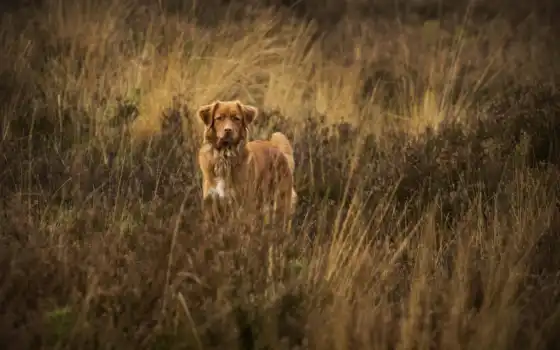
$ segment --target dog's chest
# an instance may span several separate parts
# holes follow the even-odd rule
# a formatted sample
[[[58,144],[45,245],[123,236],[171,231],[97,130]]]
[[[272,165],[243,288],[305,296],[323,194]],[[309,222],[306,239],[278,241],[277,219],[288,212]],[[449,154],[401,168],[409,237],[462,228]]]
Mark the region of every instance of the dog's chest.
[[[227,149],[219,151],[215,150],[213,155],[214,161],[212,167],[213,178],[212,181],[214,186],[210,190],[210,195],[216,196],[222,198],[232,198],[238,196],[239,185],[244,182],[244,168],[242,165],[242,159],[239,154],[239,151]]]
[[[223,177],[218,177],[214,179],[215,187],[211,188],[210,192],[211,191],[213,195],[216,195],[221,198],[229,197],[231,195],[230,191],[231,185],[229,186],[226,185],[226,181]]]
[[[234,196],[233,185],[234,179],[236,176],[234,169],[235,159],[227,154],[220,154],[217,160],[214,164],[213,172],[214,178],[213,180],[214,186],[211,190],[212,194],[221,198],[229,197],[230,198]]]
[[[239,158],[236,152],[233,152],[233,150],[226,149],[222,151],[214,150],[213,158],[214,158],[213,168],[213,172],[216,178],[220,178],[225,179],[232,176],[233,170],[238,164]]]

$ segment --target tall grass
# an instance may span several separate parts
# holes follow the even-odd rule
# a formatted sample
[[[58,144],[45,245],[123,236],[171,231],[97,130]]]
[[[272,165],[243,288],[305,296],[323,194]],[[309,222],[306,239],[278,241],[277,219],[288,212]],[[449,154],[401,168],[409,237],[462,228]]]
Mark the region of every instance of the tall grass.
[[[292,16],[287,9],[232,4],[221,9],[193,1],[178,11],[169,11],[170,3],[46,0],[40,6],[3,13],[0,34],[1,187],[0,258],[4,270],[0,275],[0,340],[10,348],[291,349],[545,349],[558,345],[560,241],[558,142],[560,100],[554,84],[558,72],[551,28],[540,28],[537,16],[515,23],[502,16],[482,23],[463,13],[434,20],[412,13],[400,19],[354,17],[361,3],[349,1],[331,28],[324,27],[332,13],[326,10],[312,21]],[[236,98],[259,107],[261,113],[251,130],[251,138],[267,138],[272,131],[283,131],[293,140],[296,156],[296,185],[300,200],[292,227],[269,225],[246,217],[208,223],[202,220],[200,178],[195,156],[202,127],[192,111],[211,100]]]

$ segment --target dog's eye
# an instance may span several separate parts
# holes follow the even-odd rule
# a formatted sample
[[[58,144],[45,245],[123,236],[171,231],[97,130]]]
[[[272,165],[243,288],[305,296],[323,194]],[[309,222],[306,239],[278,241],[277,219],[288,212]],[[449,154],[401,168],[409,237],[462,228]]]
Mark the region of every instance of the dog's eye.
[[[215,117],[215,120],[220,121],[224,119],[224,116],[223,115],[219,115]]]
[[[233,118],[235,121],[240,121],[241,119],[238,115],[234,115]]]

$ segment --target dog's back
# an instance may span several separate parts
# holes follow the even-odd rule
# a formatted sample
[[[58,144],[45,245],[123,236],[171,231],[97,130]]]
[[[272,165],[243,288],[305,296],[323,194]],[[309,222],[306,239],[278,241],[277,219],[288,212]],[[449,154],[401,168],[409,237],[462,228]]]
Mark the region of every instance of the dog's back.
[[[279,161],[278,157],[281,157],[282,161],[280,161],[282,164],[285,160],[289,169],[290,175],[294,174],[295,165],[293,149],[289,140],[282,132],[274,132],[271,136],[269,140],[256,140],[252,141],[247,144],[248,149],[258,158],[264,157],[264,159],[272,160],[276,158],[275,163]],[[258,159],[257,162],[261,162]]]
[[[278,191],[282,201],[289,206],[291,211],[293,211],[298,200],[297,194],[294,188],[294,173],[295,165],[293,149],[288,139],[283,133],[276,132],[271,135],[270,140],[257,140],[249,142],[247,146],[253,158],[252,162],[256,168],[262,180]],[[269,182],[268,178],[273,181]]]
[[[250,161],[257,169],[257,173],[269,172],[271,171],[281,173],[286,171],[288,175],[292,175],[293,171],[292,162],[293,164],[293,156],[285,154],[283,150],[270,140],[255,140],[246,144],[246,147],[250,154]]]
[[[293,150],[292,146],[288,139],[282,132],[276,132],[271,135],[270,142],[271,144],[282,152],[287,159],[292,174],[294,173],[295,165]]]

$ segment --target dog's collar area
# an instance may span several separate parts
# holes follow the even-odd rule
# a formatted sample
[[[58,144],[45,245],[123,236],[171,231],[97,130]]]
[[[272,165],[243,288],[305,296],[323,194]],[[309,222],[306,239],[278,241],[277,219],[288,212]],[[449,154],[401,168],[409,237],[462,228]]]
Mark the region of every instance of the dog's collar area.
[[[215,147],[215,149],[219,151],[223,151],[234,148],[229,144],[227,144],[220,146],[218,143]]]
[[[213,143],[213,147],[217,150],[221,151],[230,149],[232,150],[236,149],[239,145],[241,143],[235,143],[231,140],[224,140],[218,139]]]
[[[236,147],[232,144],[231,140],[218,139],[215,146],[216,148],[216,149],[220,150],[224,149]]]
[[[243,152],[244,143],[243,142],[239,142],[235,144],[233,144],[229,143],[222,146],[219,145],[219,143],[214,144],[213,147],[214,149],[224,155],[241,155]]]

